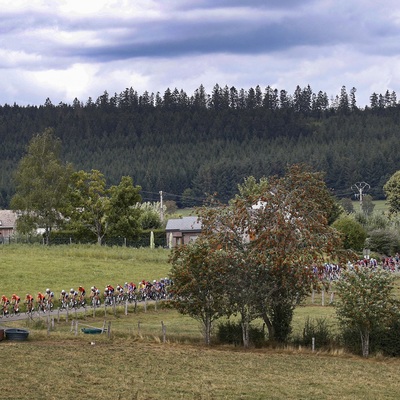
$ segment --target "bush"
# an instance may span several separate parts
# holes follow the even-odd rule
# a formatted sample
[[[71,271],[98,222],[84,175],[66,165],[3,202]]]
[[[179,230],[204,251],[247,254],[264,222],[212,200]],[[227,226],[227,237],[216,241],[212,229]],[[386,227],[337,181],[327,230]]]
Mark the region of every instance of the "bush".
[[[364,228],[363,225],[354,218],[350,216],[342,216],[331,225],[340,232],[343,240],[343,245],[345,249],[351,249],[357,251],[362,250],[364,246],[365,241],[367,237],[367,233]]]
[[[367,240],[367,246],[373,251],[378,252],[382,254],[389,255],[395,254],[400,248],[400,243],[397,232],[393,230],[389,229],[377,229],[369,232],[369,236]]]
[[[304,327],[302,337],[298,336],[293,340],[295,344],[310,347],[312,346],[312,338],[316,339],[315,340],[315,344],[316,348],[327,347],[334,343],[334,338],[331,333],[330,328],[327,322],[326,318],[317,318],[314,320],[307,316]]]
[[[399,335],[400,327],[400,318],[395,318],[387,327],[375,327],[370,333],[370,353],[375,353],[380,352],[387,356],[397,357],[400,356],[400,339]],[[342,346],[351,353],[362,355],[362,350],[360,342],[360,330],[348,326],[342,330],[340,338]]]
[[[219,342],[222,343],[232,344],[236,346],[239,345],[243,345],[242,328],[240,322],[234,322],[229,321],[225,322],[220,322],[218,325],[218,330],[217,337]],[[256,347],[261,347],[265,342],[265,333],[263,327],[258,327],[250,326],[249,335],[251,345],[252,344]]]

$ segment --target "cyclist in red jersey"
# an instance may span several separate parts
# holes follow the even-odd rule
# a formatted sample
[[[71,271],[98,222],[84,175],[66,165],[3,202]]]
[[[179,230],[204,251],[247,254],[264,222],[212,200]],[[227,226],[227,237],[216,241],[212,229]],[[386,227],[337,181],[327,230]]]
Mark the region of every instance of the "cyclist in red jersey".
[[[29,313],[33,311],[34,307],[34,299],[32,295],[31,294],[27,294],[25,298],[25,303],[27,306],[27,312]]]
[[[37,295],[38,311],[42,311],[45,312],[45,298],[46,296],[40,292]]]
[[[19,313],[19,309],[20,297],[17,295],[12,293],[11,302],[13,309],[14,314],[15,314]]]
[[[10,303],[9,299],[4,295],[2,295],[1,300],[1,304],[3,315],[8,315],[9,312],[8,307]]]

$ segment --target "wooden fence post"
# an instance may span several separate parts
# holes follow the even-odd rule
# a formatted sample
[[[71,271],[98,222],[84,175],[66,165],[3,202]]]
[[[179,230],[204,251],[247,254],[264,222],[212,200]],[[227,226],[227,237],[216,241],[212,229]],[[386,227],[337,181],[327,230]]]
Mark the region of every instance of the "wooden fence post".
[[[109,321],[108,324],[107,332],[108,336],[109,339],[111,336],[111,321]]]
[[[161,321],[162,331],[163,339],[163,343],[167,342],[166,341],[166,325],[162,322],[164,321]]]

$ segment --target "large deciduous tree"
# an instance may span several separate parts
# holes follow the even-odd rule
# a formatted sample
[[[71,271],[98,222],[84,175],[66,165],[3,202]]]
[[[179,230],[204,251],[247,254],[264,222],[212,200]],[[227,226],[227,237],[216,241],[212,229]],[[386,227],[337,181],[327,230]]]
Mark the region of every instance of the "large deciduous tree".
[[[141,188],[140,186],[134,186],[132,177],[127,176],[123,176],[119,184],[111,186],[108,191],[110,198],[110,208],[108,216],[109,230],[109,234],[127,237],[131,237],[136,236],[141,229],[140,220],[141,210],[134,206],[142,201],[142,199],[140,194]]]
[[[70,202],[67,214],[70,219],[70,225],[74,228],[78,229],[87,228],[96,235],[98,244],[101,244],[103,238],[106,233],[108,226],[107,216],[110,209],[110,200],[107,195],[106,180],[103,174],[97,170],[92,170],[88,172],[82,170],[73,174],[71,180],[71,184],[69,188],[69,194]]]
[[[140,210],[134,206],[141,201],[140,190],[141,186],[134,186],[132,178],[126,176],[122,177],[119,185],[115,185],[107,189],[105,176],[99,170],[92,170],[89,172],[83,171],[79,171],[73,174],[71,178],[71,183],[69,187],[69,196],[70,202],[66,215],[68,215],[71,227],[78,229],[88,229],[96,235],[97,243],[101,244],[103,239],[106,234],[111,234],[128,237],[135,236],[140,229],[139,219],[140,215]]]
[[[18,212],[17,230],[23,233],[27,233],[38,228],[44,229],[47,243],[51,231],[54,227],[59,226],[63,223],[62,212],[66,206],[67,196],[66,196],[69,180],[72,173],[72,165],[61,161],[60,155],[61,151],[61,141],[56,138],[52,129],[48,128],[40,134],[35,135],[30,142],[27,149],[27,153],[21,160],[15,173],[16,192],[11,201],[11,208]]]
[[[249,317],[242,324],[248,322],[256,314],[262,317],[266,324],[270,340],[285,341],[290,333],[294,307],[310,292],[314,277],[311,271],[312,265],[326,263],[327,257],[334,256],[341,243],[338,232],[329,225],[329,219],[336,209],[336,205],[323,180],[322,174],[310,171],[308,167],[301,165],[295,165],[289,168],[283,177],[262,178],[258,183],[253,177],[246,179],[243,185],[239,186],[239,193],[229,204],[202,208],[200,212],[203,228],[203,234],[213,247],[224,249],[231,264],[230,275],[225,277],[229,283],[232,279],[235,290],[228,292],[231,296],[231,303],[236,303],[238,313],[245,309],[249,311]],[[240,296],[242,291],[255,294],[247,296],[247,300]]]

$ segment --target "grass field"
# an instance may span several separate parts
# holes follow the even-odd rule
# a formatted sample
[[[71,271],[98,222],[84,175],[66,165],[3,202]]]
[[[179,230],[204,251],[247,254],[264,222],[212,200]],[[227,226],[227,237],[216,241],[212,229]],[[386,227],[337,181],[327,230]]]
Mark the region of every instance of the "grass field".
[[[373,203],[375,205],[373,213],[378,213],[380,214],[385,212],[388,211],[388,205],[386,200],[374,200]],[[357,212],[361,211],[360,210],[360,204],[358,200],[357,201],[353,201],[354,210]]]
[[[118,284],[123,285],[127,280],[137,283],[143,279],[148,280],[158,279],[167,276],[170,268],[167,262],[169,252],[165,249],[138,249],[122,247],[114,247],[110,248],[93,245],[83,246],[68,245],[62,246],[22,245],[0,245],[0,293],[10,296],[13,292],[19,294],[22,298],[28,293],[34,294],[40,291],[44,292],[46,288],[50,288],[55,294],[57,298],[62,289],[67,290],[83,285],[87,290],[94,285],[102,290],[108,283],[114,286]]]
[[[5,372],[0,399],[65,399],[73,397],[85,398],[150,399],[397,399],[400,392],[399,370],[400,360],[376,355],[367,360],[346,353],[342,350],[316,351],[297,347],[281,349],[266,348],[245,350],[241,347],[215,344],[208,349],[203,345],[201,331],[197,322],[168,308],[148,304],[147,313],[141,304],[135,313],[131,305],[126,316],[122,307],[115,316],[111,307],[105,315],[103,310],[78,315],[79,327],[90,326],[102,327],[105,322],[111,323],[110,335],[85,335],[79,329],[76,335],[71,322],[75,316],[71,314],[68,321],[62,316],[59,322],[55,311],[50,319],[43,317],[39,320],[11,322],[4,318],[0,320],[1,327],[24,327],[30,330],[29,340],[25,342],[0,341],[0,363]],[[5,293],[44,290],[47,286],[56,291],[81,284],[98,286],[130,280],[151,279],[169,275],[168,250],[109,248],[93,246],[65,246],[53,247],[31,246],[0,246],[0,290]],[[295,334],[300,332],[307,317],[324,317],[333,327],[336,323],[333,307],[321,307],[321,298],[317,296],[313,305],[308,301],[296,310],[293,323]],[[161,320],[166,327],[166,343],[163,342]],[[53,318],[54,324],[47,325]]]

